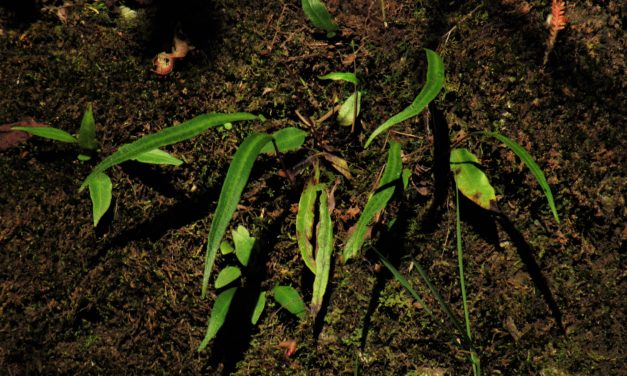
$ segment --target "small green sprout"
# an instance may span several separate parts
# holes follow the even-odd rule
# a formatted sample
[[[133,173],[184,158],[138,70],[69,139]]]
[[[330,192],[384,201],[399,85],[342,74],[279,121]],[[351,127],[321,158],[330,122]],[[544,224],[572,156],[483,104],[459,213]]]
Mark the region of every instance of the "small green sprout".
[[[214,302],[208,323],[205,336],[197,349],[198,352],[204,350],[215,337],[226,321],[232,302],[239,290],[246,288],[233,285],[243,274],[242,270],[247,267],[253,250],[257,248],[256,240],[244,226],[240,225],[231,233],[234,246],[227,241],[223,241],[220,248],[223,255],[235,254],[238,265],[228,265],[221,270],[215,280],[215,288],[221,291]],[[271,293],[275,300],[284,308],[301,319],[305,318],[305,306],[297,291],[289,286],[275,286]],[[267,291],[261,291],[256,300],[255,305],[250,315],[250,321],[252,325],[256,325],[260,318],[266,305]]]

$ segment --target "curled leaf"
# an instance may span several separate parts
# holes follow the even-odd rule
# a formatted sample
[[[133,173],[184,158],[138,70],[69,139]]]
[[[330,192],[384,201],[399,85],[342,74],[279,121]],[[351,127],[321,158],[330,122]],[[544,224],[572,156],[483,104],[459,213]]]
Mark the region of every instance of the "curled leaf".
[[[316,270],[313,248],[311,241],[313,233],[314,213],[314,207],[317,195],[318,187],[312,181],[308,181],[301,195],[298,206],[298,211],[296,219],[296,235],[299,249],[303,260],[306,266],[310,269],[313,274]]]
[[[228,241],[222,241],[220,245],[220,250],[222,255],[226,255],[234,252],[234,248],[233,247]]]
[[[425,84],[418,95],[409,106],[399,113],[393,116],[381,125],[371,134],[363,147],[367,148],[375,137],[397,124],[417,115],[437,96],[444,84],[444,66],[441,57],[435,52],[429,49],[425,49],[427,56],[428,65],[427,72],[427,78]]]
[[[507,146],[522,160],[532,173],[538,182],[546,197],[551,211],[556,221],[560,223],[559,217],[552,193],[549,185],[542,171],[533,158],[523,147],[511,139],[497,132],[483,132],[484,135],[496,138]]]

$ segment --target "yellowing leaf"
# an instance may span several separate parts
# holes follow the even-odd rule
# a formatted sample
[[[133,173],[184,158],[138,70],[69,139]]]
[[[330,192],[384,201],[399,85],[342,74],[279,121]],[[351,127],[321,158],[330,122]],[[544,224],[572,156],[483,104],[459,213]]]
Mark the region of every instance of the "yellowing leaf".
[[[296,235],[301,256],[307,267],[314,273],[316,269],[313,248],[311,241],[313,233],[314,213],[314,207],[317,196],[318,186],[311,181],[308,181],[302,193],[299,201],[297,217],[296,218]]]
[[[336,170],[345,177],[350,180],[352,177],[346,160],[329,153],[320,153],[320,156],[329,161]]]
[[[485,209],[497,211],[496,199],[495,192],[484,172],[478,166],[480,165],[477,157],[465,148],[451,150],[450,161],[450,167],[453,173],[456,184],[460,192],[469,199]]]
[[[339,125],[344,126],[351,126],[358,115],[359,117],[361,97],[361,92],[357,92],[357,100],[355,93],[348,97],[345,102],[341,106],[338,115],[337,120]],[[355,112],[355,107],[357,108]]]

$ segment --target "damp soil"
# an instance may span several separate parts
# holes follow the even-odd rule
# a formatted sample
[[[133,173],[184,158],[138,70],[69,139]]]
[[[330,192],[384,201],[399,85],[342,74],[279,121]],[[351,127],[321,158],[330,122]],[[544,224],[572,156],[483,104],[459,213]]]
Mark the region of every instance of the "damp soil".
[[[80,162],[72,145],[33,138],[0,152],[0,368],[3,374],[261,374],[466,375],[472,372],[467,351],[460,344],[459,336],[419,278],[415,265],[421,265],[458,316],[463,317],[455,243],[455,193],[447,157],[453,147],[465,147],[476,153],[498,194],[498,213],[486,211],[463,199],[461,203],[465,274],[473,336],[485,374],[572,375],[625,375],[625,254],[626,226],[624,4],[615,0],[567,2],[568,22],[543,66],[548,31],[544,25],[550,1],[385,1],[387,28],[382,17],[380,0],[325,1],[340,29],[331,39],[308,23],[297,1],[46,1],[0,2],[0,123],[38,122],[76,133],[87,103],[93,103],[101,152],[93,161]],[[203,300],[200,295],[206,238],[229,162],[242,139],[251,132],[269,132],[290,126],[310,129],[303,121],[320,119],[351,93],[350,86],[317,78],[332,71],[355,71],[364,92],[361,113],[353,133],[330,117],[310,133],[304,148],[281,159],[265,156],[258,159],[231,225],[245,225],[259,241],[254,272],[242,281],[250,293],[290,284],[310,299],[312,277],[299,256],[294,226],[300,191],[311,173],[308,167],[291,182],[280,172],[323,150],[347,160],[353,178],[348,180],[323,163],[321,180],[331,186],[337,181],[333,219],[337,250],[326,300],[318,320],[300,320],[270,302],[256,327],[247,318],[251,297],[242,293],[217,338],[202,352],[195,351],[204,336],[216,291]],[[216,129],[165,149],[186,162],[178,167],[126,163],[111,169],[114,197],[111,209],[94,229],[89,195],[77,189],[96,162],[125,143],[204,113],[240,111],[264,115],[266,121],[235,123],[232,129]],[[377,180],[390,139],[402,144],[404,167],[411,171],[408,188],[378,217],[363,253],[344,265],[337,256]],[[445,89],[424,113],[403,123],[364,150],[365,137],[378,125],[410,104],[424,83],[426,71],[425,47],[438,51],[447,67]],[[555,196],[561,223],[554,221],[541,189],[521,162],[504,146],[472,135],[480,130],[497,130],[527,148],[544,171]],[[164,77],[151,72],[156,54],[171,49],[174,34],[184,35],[195,48]],[[372,247],[387,255],[435,311],[433,319],[382,266]],[[297,350],[288,357],[282,343],[295,340]],[[230,263],[219,256],[214,271]]]

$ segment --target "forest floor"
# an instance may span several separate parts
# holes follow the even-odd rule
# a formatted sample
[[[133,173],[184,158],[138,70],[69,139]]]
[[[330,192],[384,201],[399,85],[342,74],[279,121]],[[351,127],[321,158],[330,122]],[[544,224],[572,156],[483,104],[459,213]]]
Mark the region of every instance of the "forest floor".
[[[88,102],[93,104],[101,153],[94,161],[78,161],[74,146],[34,137],[0,152],[0,368],[3,374],[258,374],[471,375],[469,354],[415,270],[421,264],[458,316],[463,317],[455,241],[455,189],[447,160],[451,147],[466,147],[477,155],[497,192],[500,213],[488,212],[463,199],[461,203],[465,275],[472,334],[485,375],[626,375],[625,259],[627,175],[625,169],[625,5],[616,0],[567,2],[567,22],[544,66],[550,1],[473,0],[453,2],[385,0],[386,28],[379,0],[325,1],[340,31],[330,38],[310,24],[297,1],[193,0],[177,1],[44,1],[0,2],[0,124],[34,121],[76,133]],[[318,320],[300,320],[271,302],[255,327],[248,322],[244,299],[206,350],[196,351],[205,333],[216,291],[200,297],[207,234],[229,163],[240,142],[251,132],[270,132],[289,126],[311,131],[304,148],[280,160],[263,155],[256,163],[231,226],[245,225],[259,241],[257,291],[280,284],[293,286],[309,301],[313,279],[300,257],[293,227],[300,193],[311,172],[306,168],[292,183],[279,173],[322,150],[346,159],[353,178],[348,180],[323,163],[321,181],[336,186],[333,219],[337,255],[373,189],[386,159],[387,139],[401,143],[404,167],[411,171],[408,189],[396,196],[380,217],[362,254],[345,264],[335,257],[325,304]],[[93,228],[89,195],[77,189],[98,160],[132,140],[207,112],[263,114],[267,121],[239,122],[165,149],[186,162],[178,167],[126,163],[111,169],[114,199],[110,212]],[[411,103],[426,81],[425,47],[437,51],[444,61],[446,81],[443,91],[422,115],[405,121],[365,150],[364,139],[379,125]],[[318,78],[333,71],[355,72],[364,93],[356,128],[338,126],[333,115],[311,130],[300,118],[319,120],[352,92],[352,86]],[[547,175],[562,222],[554,221],[543,193],[525,166],[504,145],[471,135],[480,130],[497,130],[525,147]],[[174,34],[184,34],[194,48],[164,77],[151,72],[153,57],[171,49]],[[383,267],[372,246],[385,254],[434,309],[433,319]],[[288,357],[280,343],[296,341],[296,351]],[[227,257],[218,257],[214,272],[228,264]]]

